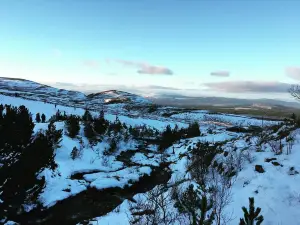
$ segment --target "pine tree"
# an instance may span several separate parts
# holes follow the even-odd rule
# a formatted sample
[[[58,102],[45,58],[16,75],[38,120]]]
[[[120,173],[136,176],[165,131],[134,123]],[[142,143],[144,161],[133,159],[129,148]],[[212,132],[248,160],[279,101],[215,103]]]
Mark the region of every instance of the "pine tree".
[[[294,122],[297,118],[296,114],[294,113],[292,113],[291,118]]]
[[[80,127],[78,118],[77,118],[73,115],[71,115],[65,122],[66,127],[67,129],[67,133],[69,137],[74,138],[77,136],[80,130]]]
[[[84,115],[82,116],[82,120],[85,121],[92,121],[92,119],[93,119],[91,114],[86,108]]]
[[[46,135],[49,142],[54,148],[58,148],[61,146],[59,145],[62,140],[62,134],[63,130],[62,129],[58,130],[56,130],[56,127],[53,121],[51,121],[48,126],[48,129],[46,131]]]
[[[190,138],[200,136],[201,132],[200,134],[200,127],[198,123],[197,122],[193,122],[195,123],[190,124],[188,128],[187,129],[187,137]]]
[[[59,108],[56,113],[56,119],[58,122],[61,118],[61,114]]]
[[[31,137],[33,133],[34,124],[31,117],[29,112],[23,105],[18,108],[9,106],[6,106],[6,113],[2,114],[2,118],[0,121],[0,148],[3,153],[8,151],[15,152],[22,151],[22,147],[23,148],[31,142]]]
[[[54,160],[55,156],[53,146],[48,142],[47,138],[43,133],[39,132],[34,137],[32,142],[23,149],[16,162],[10,165],[6,164],[0,168],[0,179],[1,183],[0,192],[0,198],[5,203],[1,205],[0,212],[6,212],[8,216],[14,215],[18,212],[22,212],[22,206],[26,203],[25,201],[36,201],[37,197],[44,187],[45,181],[44,179],[38,179],[37,176],[44,168],[49,168],[54,170],[57,166]]]
[[[4,107],[1,103],[0,106],[0,120],[4,119],[3,118],[3,115]]]
[[[84,132],[85,136],[89,141],[91,143],[95,141],[96,141],[96,134],[94,130],[94,128],[92,122],[88,121],[87,120],[84,124]]]
[[[190,221],[192,225],[212,225],[215,217],[213,210],[212,212],[213,207],[212,201],[208,200],[205,194],[201,192],[199,188],[195,190],[193,185],[192,184],[180,195],[176,195],[172,197],[175,199],[175,205],[174,205],[178,210],[181,213],[186,213],[190,215],[191,221]],[[208,213],[210,211],[212,211],[209,216]]]
[[[41,121],[40,113],[38,113],[37,112],[36,117],[35,119],[37,123],[40,123]]]
[[[117,140],[118,139],[114,138],[112,139],[111,139],[109,148],[106,150],[104,152],[105,155],[110,155],[116,152],[118,147],[116,146],[118,145]]]
[[[46,117],[44,113],[41,115],[42,124],[43,123],[47,122],[46,121]]]
[[[252,197],[253,198],[249,198],[249,209],[248,211],[246,207],[242,207],[243,213],[244,211],[244,218],[241,218],[239,224],[242,225],[258,225],[262,224],[262,223],[264,219],[262,215],[259,215],[261,211],[261,207],[260,209],[259,207],[255,209],[254,204],[254,198]]]
[[[163,151],[172,145],[176,139],[175,138],[173,130],[172,130],[170,125],[167,125],[166,129],[162,132],[162,135],[161,142],[158,148],[160,150],[158,151]]]
[[[103,110],[98,117],[99,118],[95,118],[93,123],[94,125],[94,129],[97,134],[101,135],[105,133],[106,132],[109,125],[109,122],[108,121],[104,119],[104,114],[103,112],[102,114]]]
[[[74,160],[81,157],[81,153],[79,149],[75,146],[72,150],[70,156],[72,160]]]

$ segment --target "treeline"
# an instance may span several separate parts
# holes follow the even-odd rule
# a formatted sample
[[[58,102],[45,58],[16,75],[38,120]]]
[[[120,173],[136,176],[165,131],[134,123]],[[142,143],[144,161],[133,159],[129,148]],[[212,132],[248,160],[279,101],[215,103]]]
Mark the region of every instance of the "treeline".
[[[201,135],[199,123],[195,122],[191,124],[186,128],[181,128],[180,130],[178,126],[177,123],[173,129],[172,129],[170,125],[168,125],[161,135],[161,143],[159,146],[159,150],[162,151],[171,146],[177,141],[181,139],[190,138],[196,137]]]

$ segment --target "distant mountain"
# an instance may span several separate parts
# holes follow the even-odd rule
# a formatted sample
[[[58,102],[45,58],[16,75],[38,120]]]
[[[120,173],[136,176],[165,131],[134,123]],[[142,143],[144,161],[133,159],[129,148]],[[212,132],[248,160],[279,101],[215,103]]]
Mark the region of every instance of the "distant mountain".
[[[214,97],[192,97],[176,94],[175,95],[171,94],[166,94],[150,98],[154,103],[159,104],[173,106],[189,106],[187,107],[204,105],[207,106],[226,106],[226,107],[230,106],[234,107],[241,106],[249,106],[258,108],[287,107],[300,108],[300,103],[296,102],[289,102],[280,100],[270,99],[240,99],[236,98]]]

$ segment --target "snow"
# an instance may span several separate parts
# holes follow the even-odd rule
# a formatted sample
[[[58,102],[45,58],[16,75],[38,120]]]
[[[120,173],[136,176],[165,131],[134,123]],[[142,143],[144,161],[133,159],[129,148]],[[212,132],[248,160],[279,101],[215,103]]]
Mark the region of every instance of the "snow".
[[[267,146],[264,152],[257,152],[253,150],[248,150],[252,153],[253,162],[244,161],[243,168],[239,173],[232,187],[232,198],[230,203],[225,209],[226,215],[233,215],[231,219],[233,219],[226,224],[235,225],[239,223],[239,218],[243,218],[243,213],[241,209],[244,206],[249,207],[248,197],[255,197],[255,206],[263,208],[261,213],[264,217],[264,224],[268,225],[279,224],[285,225],[296,224],[300,224],[299,205],[300,207],[300,193],[299,189],[300,175],[289,175],[290,168],[294,167],[296,171],[300,171],[300,138],[298,134],[298,141],[294,146],[290,155],[283,154],[274,156],[274,154]],[[180,157],[181,154],[187,151],[188,146],[192,145],[198,141],[197,137],[181,143],[174,144],[175,154],[168,159],[174,162],[170,167],[173,172],[172,177],[169,182],[171,184],[179,178],[189,178],[186,168],[187,156]],[[128,224],[128,217],[130,217],[129,207],[127,201],[124,201],[119,210],[110,213],[105,216],[95,219],[102,225],[116,224],[121,221],[123,222],[118,224]],[[232,142],[238,149],[251,148],[251,146],[243,140],[244,136],[238,134]],[[265,158],[274,158],[278,158],[275,160],[284,166],[275,166],[270,162],[265,162]],[[266,173],[259,173],[254,170],[255,165],[262,165]],[[137,152],[134,157],[137,160],[146,160],[145,156]],[[229,137],[224,134],[223,138],[219,138],[220,141]],[[136,200],[139,194],[134,197]],[[172,152],[171,147],[168,152]]]
[[[114,210],[106,215],[102,217],[95,218],[94,221],[91,221],[91,225],[129,225],[128,216],[129,214],[130,216],[128,200],[125,200],[123,203]]]
[[[256,152],[254,144],[256,137],[252,137],[251,142],[245,142],[245,135],[226,131],[223,123],[231,125],[261,125],[261,120],[243,116],[219,114],[209,114],[205,111],[194,111],[172,115],[169,119],[156,116],[151,117],[146,115],[135,116],[129,115],[118,115],[120,122],[133,126],[140,126],[145,125],[162,131],[167,125],[185,127],[192,121],[202,122],[201,129],[203,136],[179,141],[167,150],[168,155],[167,160],[172,163],[170,167],[172,174],[169,185],[179,178],[190,178],[186,170],[187,160],[186,154],[189,146],[192,146],[199,141],[208,141],[212,143],[227,141],[226,150],[233,151],[233,145],[239,151],[246,149],[251,155],[253,161],[244,161],[232,187],[232,197],[231,202],[226,209],[228,215],[235,215],[227,225],[235,225],[239,223],[239,218],[243,216],[242,206],[248,207],[248,197],[255,197],[255,207],[261,207],[265,225],[277,224],[286,225],[300,224],[300,192],[299,187],[300,175],[290,175],[290,168],[294,167],[295,171],[300,171],[300,135],[296,136],[297,140],[290,155],[274,155],[269,146],[264,146],[263,152]],[[131,157],[131,161],[141,166],[127,167],[114,156],[103,156],[103,150],[108,147],[108,141],[105,139],[92,148],[84,137],[84,145],[82,151],[82,155],[79,159],[71,160],[70,154],[74,146],[80,148],[79,140],[63,135],[61,147],[56,150],[55,160],[58,165],[57,171],[53,172],[47,169],[42,172],[39,176],[45,176],[46,186],[39,198],[45,207],[49,207],[62,200],[91,188],[103,189],[115,187],[123,188],[145,175],[149,175],[152,171],[151,166],[159,166],[160,156],[153,147],[148,153],[137,152]],[[68,114],[83,115],[85,109],[56,105],[56,109],[53,104],[0,95],[0,103],[16,106],[24,105],[29,108],[31,113],[45,113],[47,120],[59,110]],[[125,200],[117,209],[102,217],[96,218],[92,224],[110,225],[115,224],[127,225],[130,214],[128,200]],[[136,149],[136,144],[133,140],[126,142],[120,142],[118,153],[132,149]],[[27,87],[36,88],[35,83],[23,83],[18,81],[8,84],[13,87]],[[48,123],[39,123],[35,125],[34,132],[47,129]],[[274,158],[283,166],[275,166],[270,162],[265,162],[265,158]],[[208,134],[207,130],[210,124],[218,122],[213,134]],[[262,165],[266,173],[259,173],[254,170],[255,165]],[[105,118],[111,121],[116,120],[116,115],[107,112]],[[64,129],[64,122],[56,122],[57,129]],[[71,177],[82,172],[82,179],[71,179]],[[275,121],[264,121],[265,126],[279,123]],[[98,115],[97,111],[92,111],[92,115]],[[172,154],[174,146],[174,154]],[[141,195],[136,195],[135,198]]]
[[[300,155],[300,145],[298,144],[293,147],[292,155],[277,155],[275,157],[273,152],[251,152],[255,158],[254,162],[245,166],[243,170],[239,172],[237,179],[232,190],[232,204],[228,208],[228,212],[231,211],[236,215],[240,216],[229,223],[233,225],[238,224],[239,218],[243,216],[242,214],[241,207],[244,206],[248,207],[248,197],[255,197],[255,205],[262,208],[262,215],[265,217],[264,224],[296,224],[300,224],[299,208],[300,204],[300,189],[299,191],[300,176],[292,176],[288,174],[290,167],[295,167],[295,170],[299,171]],[[270,162],[264,162],[265,158],[272,158],[274,157],[278,159],[276,161],[283,165],[283,167],[279,166],[275,166]],[[262,165],[266,173],[259,173],[254,170],[254,165]],[[258,194],[254,192],[258,190]]]
[[[142,167],[140,168],[136,167],[132,167],[130,168],[126,168],[126,169],[115,172],[109,173],[99,173],[89,174],[84,176],[85,180],[90,181],[91,181],[91,186],[96,188],[99,189],[104,189],[110,187],[118,187],[123,188],[126,184],[130,185],[129,181],[135,181],[139,180],[140,177],[145,174],[150,175],[151,171],[151,167]]]
[[[231,125],[240,125],[244,126],[251,125],[255,125],[259,126],[262,124],[262,120],[257,119],[239,115],[229,114],[221,114],[223,113],[217,114],[208,114],[204,111],[197,111],[195,112],[181,113],[170,116],[175,119],[182,119],[196,121],[204,123],[209,121],[213,121],[221,123],[223,123]],[[263,123],[266,127],[266,125],[270,125],[278,123],[279,122],[273,121],[263,121]]]

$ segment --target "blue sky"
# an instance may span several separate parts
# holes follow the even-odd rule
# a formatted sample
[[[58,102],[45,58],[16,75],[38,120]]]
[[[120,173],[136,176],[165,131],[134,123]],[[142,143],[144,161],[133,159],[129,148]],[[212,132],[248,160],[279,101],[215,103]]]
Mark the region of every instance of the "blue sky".
[[[19,77],[41,82],[53,83],[58,82],[80,84],[84,83],[86,88],[97,89],[97,85],[111,85],[135,88],[152,86],[151,91],[159,90],[159,86],[175,88],[192,95],[219,95],[232,97],[247,96],[281,96],[288,85],[300,81],[300,1],[292,0],[243,0],[129,0],[90,0],[38,1],[30,0],[18,1],[1,1],[0,14],[0,76]]]

